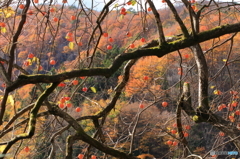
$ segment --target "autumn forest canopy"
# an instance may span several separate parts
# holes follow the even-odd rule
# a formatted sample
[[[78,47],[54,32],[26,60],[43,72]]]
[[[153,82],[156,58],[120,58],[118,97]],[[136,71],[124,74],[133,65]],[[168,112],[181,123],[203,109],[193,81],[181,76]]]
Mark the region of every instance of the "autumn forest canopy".
[[[208,1],[186,0],[175,1],[165,0],[138,0],[122,1],[114,0],[98,2],[71,1],[67,0],[58,1],[50,0],[43,1],[35,0],[7,0],[0,2],[0,158],[69,159],[115,159],[144,159],[155,158],[159,159],[188,158],[231,158],[240,156],[240,86],[239,80],[240,56],[239,52],[240,28],[240,3],[236,1],[229,2],[212,0]],[[217,152],[234,152],[221,154]]]

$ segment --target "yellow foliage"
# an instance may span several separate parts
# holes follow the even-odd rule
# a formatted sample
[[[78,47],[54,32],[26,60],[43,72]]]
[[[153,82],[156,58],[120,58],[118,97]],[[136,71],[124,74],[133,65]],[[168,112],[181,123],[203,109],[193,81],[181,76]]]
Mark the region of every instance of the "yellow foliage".
[[[12,107],[14,104],[14,100],[12,95],[9,95],[7,100],[7,104],[10,104]]]
[[[74,48],[74,43],[73,42],[69,42],[69,45],[68,45],[71,50],[75,49]]]
[[[216,89],[215,91],[214,89],[214,94],[217,95],[221,95],[223,93],[221,91]]]
[[[35,63],[40,64],[40,62],[39,58],[35,57],[33,57],[32,62],[37,62]]]
[[[7,31],[5,27],[1,27],[1,33],[6,33]]]
[[[94,94],[95,93],[97,92],[95,87],[90,87],[90,88]]]
[[[14,100],[12,95],[9,95],[7,101],[7,103],[5,104],[13,106],[14,104]],[[3,96],[0,96],[0,100],[4,99],[3,98]]]
[[[1,147],[0,145],[0,152],[1,152],[5,149],[6,145],[2,145]]]
[[[216,87],[214,86],[210,86],[211,89],[214,89]]]
[[[0,16],[7,18],[8,18],[14,15],[15,13],[15,11],[11,8],[13,7],[10,7],[6,8],[0,9]]]

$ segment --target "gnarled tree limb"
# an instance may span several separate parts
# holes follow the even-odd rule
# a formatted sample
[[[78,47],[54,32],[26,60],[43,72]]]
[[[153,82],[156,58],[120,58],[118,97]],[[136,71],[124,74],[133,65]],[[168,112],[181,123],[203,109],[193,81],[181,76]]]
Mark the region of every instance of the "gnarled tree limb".
[[[160,47],[156,47],[152,46],[153,48],[144,48],[128,53],[117,56],[112,65],[108,68],[91,68],[87,69],[75,70],[68,72],[58,74],[54,75],[20,75],[17,80],[13,82],[13,84],[6,88],[6,90],[11,91],[20,87],[27,84],[43,83],[47,83],[60,82],[64,80],[76,77],[83,76],[101,76],[110,77],[113,73],[117,71],[124,62],[133,59],[135,59],[146,56],[156,56],[161,57],[167,54],[177,50],[186,48],[205,41],[227,34],[234,33],[240,31],[240,23],[234,23],[236,24],[226,25],[220,26],[208,31],[202,32],[196,35],[195,37],[191,36],[188,38],[181,39],[176,41],[161,45]],[[157,46],[157,43],[154,44]]]

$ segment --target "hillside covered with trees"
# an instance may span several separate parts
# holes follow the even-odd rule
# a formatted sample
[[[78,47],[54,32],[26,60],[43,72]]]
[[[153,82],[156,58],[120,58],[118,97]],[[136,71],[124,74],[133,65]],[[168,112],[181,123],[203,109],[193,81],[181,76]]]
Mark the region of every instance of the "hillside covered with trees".
[[[49,0],[43,2],[26,0],[19,1],[9,0],[0,3],[0,142],[0,158],[68,159],[75,158],[81,159],[110,158],[130,159],[139,158],[146,159],[146,154],[152,157],[165,159],[180,158],[226,158],[239,157],[240,149],[240,112],[239,95],[240,87],[239,82],[240,76],[239,71],[240,63],[239,44],[240,18],[239,6],[238,2],[200,1],[172,1],[168,0],[156,1],[147,0],[143,1],[134,0],[126,1],[111,0],[106,2],[101,10],[97,10],[98,3],[79,1],[72,2],[65,0],[58,2]],[[218,154],[213,152],[235,152],[232,154]],[[158,8],[160,2],[162,7]]]

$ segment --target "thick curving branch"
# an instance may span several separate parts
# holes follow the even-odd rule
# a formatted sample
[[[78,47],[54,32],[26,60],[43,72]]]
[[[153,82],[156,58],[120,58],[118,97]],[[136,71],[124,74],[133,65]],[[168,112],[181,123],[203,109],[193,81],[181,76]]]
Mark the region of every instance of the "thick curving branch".
[[[0,136],[2,137],[8,133],[21,126],[29,121],[29,118],[26,119],[18,123],[14,126],[7,129],[3,132],[2,131]],[[36,118],[44,116],[49,115],[49,112],[47,111],[45,112],[40,113],[36,116],[38,117]],[[4,143],[0,143],[0,145],[6,145],[10,143],[8,142],[2,142]],[[13,141],[12,139],[11,143]],[[2,156],[4,156],[3,154]]]
[[[236,138],[236,141],[234,141],[235,146],[240,150],[240,140],[239,138],[240,134],[240,130],[239,130],[235,127],[232,126],[230,122],[225,120],[221,117],[215,114],[214,114],[209,110],[206,112],[200,111],[196,111],[192,108],[191,104],[190,87],[189,83],[184,83],[183,92],[183,102],[181,107],[194,122],[198,123],[202,122],[206,122],[211,124],[215,127],[227,134],[231,139]]]
[[[29,118],[26,119],[18,123],[11,127],[8,126],[8,128],[4,127],[4,131],[3,129],[0,134],[0,138],[1,138],[8,133],[14,130],[15,129],[20,127],[24,125],[23,124],[27,123],[29,120]],[[49,112],[47,111],[40,113],[36,116],[38,117],[36,118],[49,115]],[[2,145],[1,142],[0,145]]]
[[[93,121],[94,125],[97,130],[95,134],[94,133],[94,138],[98,137],[100,138],[102,143],[106,142],[105,141],[105,137],[104,139],[103,133],[101,129],[101,128],[104,124],[108,114],[110,113],[110,111],[114,109],[117,101],[119,98],[122,92],[122,91],[126,85],[128,80],[129,80],[130,72],[131,67],[135,64],[138,59],[134,59],[136,60],[132,60],[128,63],[127,64],[124,69],[123,78],[121,82],[114,88],[115,92],[112,99],[111,100],[107,106],[101,111],[95,115],[91,116],[85,116],[75,119],[78,121],[89,119],[90,119]],[[99,121],[97,121],[101,118],[101,122],[99,125]],[[88,148],[90,148],[89,146]]]
[[[130,156],[123,152],[116,150],[105,145],[101,143],[95,139],[94,139],[85,133],[83,129],[74,118],[65,112],[63,112],[57,105],[53,107],[52,108],[52,109],[48,111],[52,114],[58,116],[62,118],[72,126],[77,132],[76,134],[77,138],[93,146],[101,151],[118,158],[123,159],[134,159],[134,157]]]
[[[118,150],[116,150],[107,146],[93,138],[86,134],[82,127],[79,124],[74,118],[67,113],[62,111],[58,106],[53,106],[55,107],[49,107],[49,113],[60,117],[64,119],[70,125],[76,130],[76,135],[75,133],[74,138],[81,140],[96,148],[101,151],[108,154],[121,159],[132,159],[136,158],[132,156]],[[128,77],[129,79],[130,68],[134,65],[137,60],[138,59],[135,59],[130,61],[126,64],[125,71],[125,75],[127,74],[128,76],[116,87],[115,92],[116,90],[115,98],[113,98],[111,104],[108,105],[103,111],[96,115],[97,116],[92,119],[94,120],[98,119],[99,116],[102,116],[104,118],[106,117],[109,112],[113,109],[114,109],[115,104],[121,93],[121,89],[124,88],[125,85],[127,81],[126,80]],[[69,151],[71,151],[71,144],[70,144],[68,145],[67,146]],[[72,143],[73,138],[70,137],[69,139],[69,143]],[[103,119],[101,123],[102,124],[103,124],[105,120]],[[66,156],[69,157],[70,152],[69,154],[68,152]]]
[[[197,44],[191,47],[192,52],[193,52],[197,67],[198,71],[198,106],[199,110],[206,113],[208,112],[210,108],[208,104],[208,68],[205,56],[204,55],[201,47],[200,44]]]
[[[34,104],[30,104],[32,105],[29,105],[24,108],[12,117],[8,122],[3,128],[0,134],[0,138],[1,136],[1,135],[4,131],[5,130],[9,128],[16,120],[17,119],[25,113],[34,107]]]
[[[133,60],[132,60],[128,63],[126,65],[124,69],[124,75],[122,80],[115,88],[115,93],[110,103],[106,106],[104,110],[100,111],[98,114],[90,116],[84,116],[76,119],[76,121],[79,121],[89,119],[93,120],[93,122],[97,130],[95,137],[98,136],[100,137],[102,141],[101,141],[102,143],[104,139],[101,133],[103,133],[102,132],[98,130],[102,128],[101,127],[104,123],[107,116],[112,109],[114,109],[116,103],[120,96],[122,92],[122,90],[125,86],[126,85],[130,75],[130,70],[132,66],[136,63],[137,59]],[[74,141],[75,140],[80,139],[79,136],[80,135],[75,134],[74,137],[69,136],[68,140],[67,138],[66,153],[66,158],[70,158],[71,156],[71,152],[72,146],[71,146]],[[54,138],[60,133],[61,133],[67,129],[71,126],[70,123],[69,124],[51,137],[52,149],[50,154],[48,158],[50,158],[48,159],[54,158]],[[101,126],[98,122],[98,119],[101,118],[102,118],[101,122]],[[51,113],[52,110],[53,111],[54,108],[49,107]],[[68,116],[67,112],[66,115]],[[52,105],[54,104],[52,103],[51,103]],[[97,125],[96,123],[97,121]],[[77,123],[76,124],[77,126]]]
[[[12,91],[18,88],[27,84],[43,83],[47,83],[60,82],[64,80],[76,77],[83,76],[104,76],[108,78],[121,67],[122,64],[126,61],[139,58],[146,56],[156,56],[161,57],[167,54],[177,50],[186,48],[208,40],[219,37],[223,35],[238,32],[240,31],[240,22],[235,24],[227,25],[220,26],[215,28],[208,31],[202,32],[196,35],[195,37],[191,36],[189,38],[185,38],[161,45],[159,48],[155,39],[153,48],[144,48],[128,53],[122,54],[116,57],[112,65],[108,68],[92,68],[88,69],[74,70],[70,72],[61,73],[56,75],[38,75],[40,74],[34,75],[20,75],[14,83],[5,89],[8,91]]]
[[[35,104],[35,105],[32,109],[30,113],[30,117],[28,125],[28,131],[29,132],[18,135],[10,141],[8,142],[6,146],[2,152],[3,155],[7,153],[8,151],[12,146],[14,144],[18,141],[24,139],[30,138],[34,135],[35,131],[36,121],[38,112],[41,106],[44,101],[54,90],[58,85],[60,83],[54,83],[47,89],[46,89],[38,99]],[[1,159],[1,156],[0,158]]]

